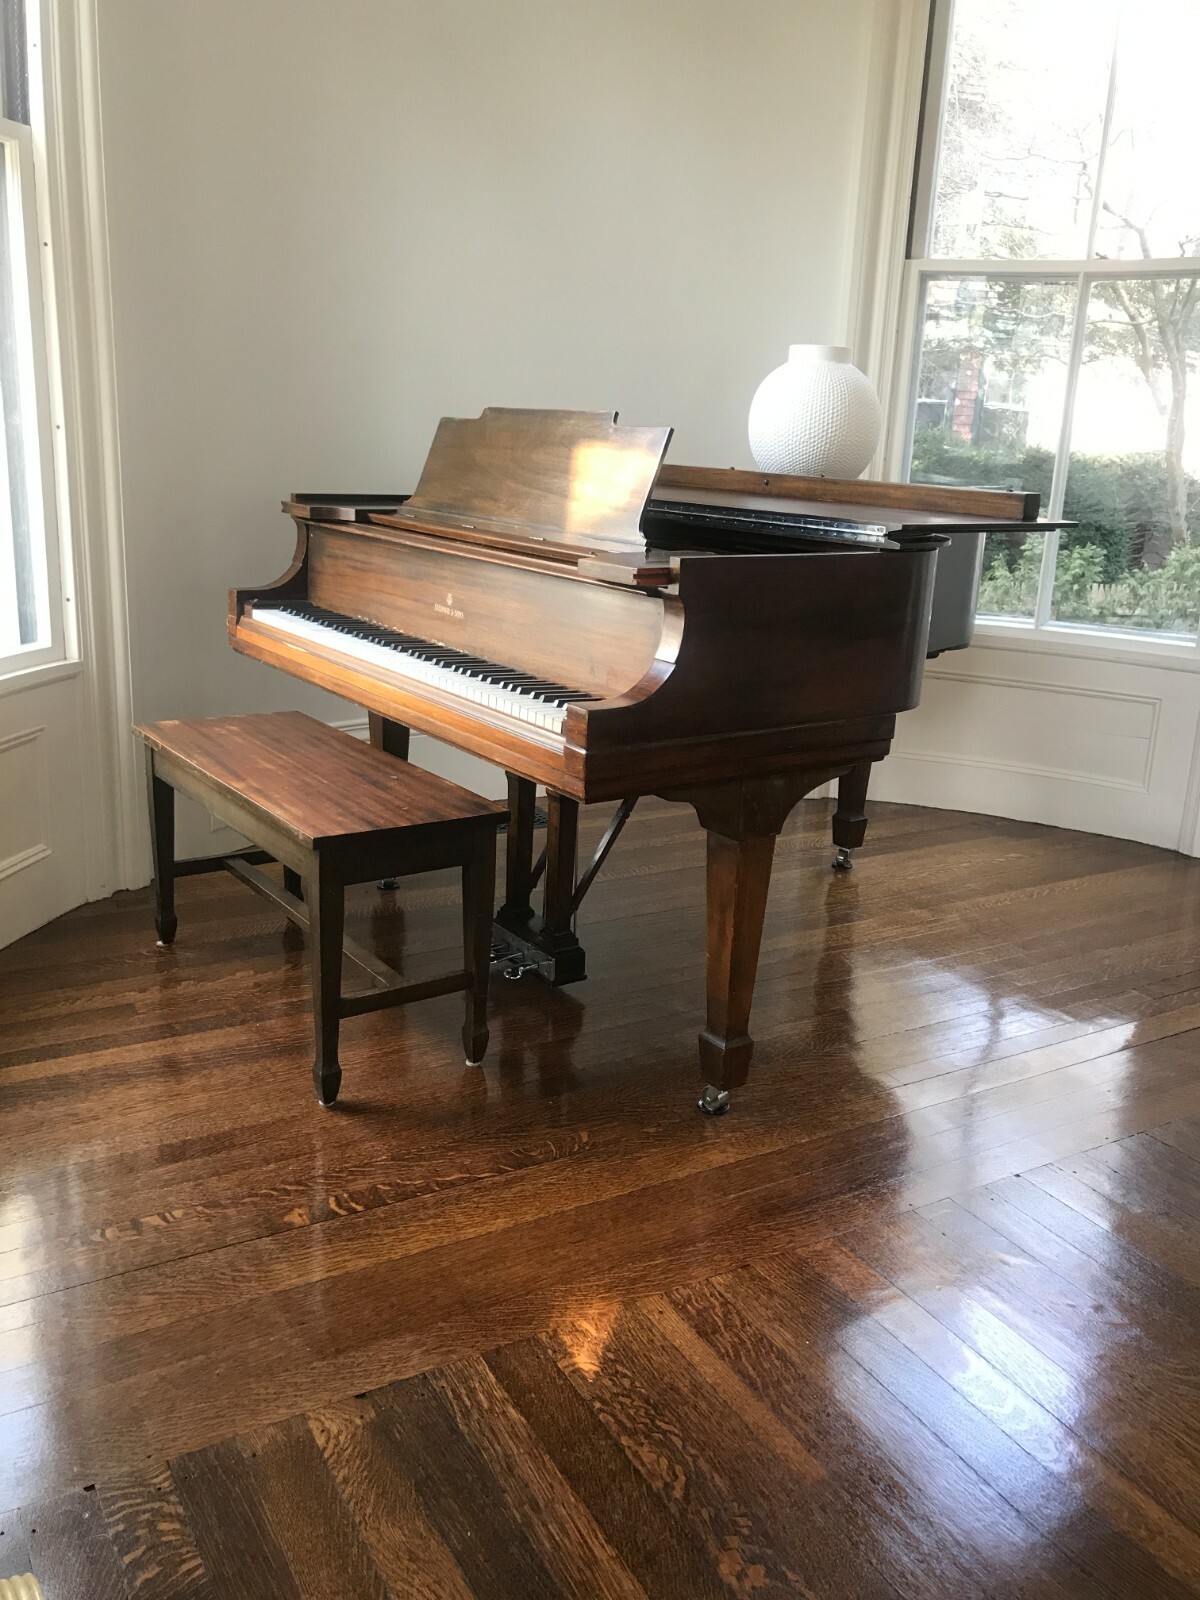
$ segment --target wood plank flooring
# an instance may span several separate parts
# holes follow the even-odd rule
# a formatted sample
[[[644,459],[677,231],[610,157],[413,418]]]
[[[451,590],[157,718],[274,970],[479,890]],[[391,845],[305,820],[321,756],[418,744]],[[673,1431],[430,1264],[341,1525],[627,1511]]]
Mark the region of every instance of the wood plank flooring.
[[[178,944],[157,952],[146,892],[79,909],[0,955],[0,1508],[0,1574],[33,1569],[49,1600],[537,1597],[1084,1597],[1106,1600],[1200,1594],[1200,864],[1140,846],[992,819],[879,805],[855,873],[830,873],[827,804],[802,806],[780,845],[755,1012],[758,1057],[727,1119],[695,1112],[694,1035],[702,1001],[703,840],[682,808],[654,805],[636,816],[580,917],[591,977],[571,990],[496,982],[490,1056],[481,1072],[462,1069],[453,997],[345,1025],[343,1100],[325,1112],[312,1099],[305,963],[267,907],[223,877],[180,882]],[[458,933],[450,878],[356,895],[353,934],[416,979],[444,964]]]

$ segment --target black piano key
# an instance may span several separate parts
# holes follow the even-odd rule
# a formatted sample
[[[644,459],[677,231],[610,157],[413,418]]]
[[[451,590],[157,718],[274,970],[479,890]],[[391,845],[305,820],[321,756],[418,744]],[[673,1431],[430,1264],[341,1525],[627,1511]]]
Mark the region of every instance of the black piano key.
[[[570,704],[595,702],[598,696],[564,686],[451,647],[439,645],[382,625],[349,617],[305,601],[288,601],[272,608],[287,614],[328,627],[333,631],[393,650],[503,691],[538,701],[548,706],[563,708]]]

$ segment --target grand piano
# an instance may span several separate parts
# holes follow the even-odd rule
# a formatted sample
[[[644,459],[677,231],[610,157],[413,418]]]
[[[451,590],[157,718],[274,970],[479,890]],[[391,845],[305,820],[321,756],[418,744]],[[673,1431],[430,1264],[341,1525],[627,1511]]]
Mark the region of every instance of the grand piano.
[[[836,483],[664,464],[670,429],[622,426],[611,413],[486,409],[478,419],[442,419],[412,496],[305,493],[283,502],[297,531],[293,563],[273,584],[231,591],[228,628],[233,648],[367,708],[374,743],[406,759],[409,729],[423,730],[506,770],[510,806],[504,896],[496,917],[498,958],[559,985],[585,977],[585,955],[574,928],[577,909],[640,795],[690,803],[707,835],[707,1017],[698,1038],[705,1111],[722,1112],[751,1065],[750,1011],[775,841],[795,803],[815,788],[839,780],[833,836],[843,866],[863,839],[870,766],[888,753],[898,713],[918,703],[939,548],[951,533],[1031,526],[1037,497],[890,484]],[[578,807],[607,800],[618,805],[588,868],[577,871]],[[545,786],[546,850],[534,861],[537,786]]]

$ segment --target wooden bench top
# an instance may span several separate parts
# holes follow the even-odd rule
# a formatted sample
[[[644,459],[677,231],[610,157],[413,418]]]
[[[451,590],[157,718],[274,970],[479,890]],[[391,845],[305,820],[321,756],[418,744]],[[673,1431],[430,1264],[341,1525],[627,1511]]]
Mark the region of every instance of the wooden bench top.
[[[200,780],[236,795],[309,848],[367,833],[473,821],[495,826],[507,809],[299,712],[163,721],[136,727],[135,731],[148,745]]]

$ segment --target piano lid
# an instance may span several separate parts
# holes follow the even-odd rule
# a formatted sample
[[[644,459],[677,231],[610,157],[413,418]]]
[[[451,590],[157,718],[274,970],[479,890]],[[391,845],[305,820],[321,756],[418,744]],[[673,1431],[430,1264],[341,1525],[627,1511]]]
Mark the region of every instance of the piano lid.
[[[380,524],[538,554],[545,559],[578,562],[582,557],[624,554],[644,558],[645,542],[640,527],[643,512],[671,436],[670,428],[620,426],[614,413],[489,407],[477,418],[443,418],[439,424],[414,495],[399,509],[372,516]]]

